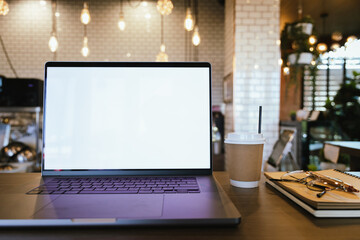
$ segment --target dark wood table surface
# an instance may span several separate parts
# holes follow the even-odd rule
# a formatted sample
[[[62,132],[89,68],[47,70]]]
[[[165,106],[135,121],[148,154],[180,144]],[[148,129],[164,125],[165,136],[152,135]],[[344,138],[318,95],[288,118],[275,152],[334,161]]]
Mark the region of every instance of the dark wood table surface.
[[[172,240],[179,239],[232,239],[243,240],[247,239],[255,240],[260,239],[264,240],[269,239],[279,240],[308,239],[324,239],[328,240],[333,239],[360,239],[360,218],[350,219],[317,219],[293,203],[270,186],[264,183],[264,178],[262,178],[259,188],[251,189],[242,189],[230,186],[227,172],[214,172],[214,175],[242,214],[242,222],[236,227],[126,227],[78,228],[22,228],[0,229],[0,239],[95,239],[168,239]]]

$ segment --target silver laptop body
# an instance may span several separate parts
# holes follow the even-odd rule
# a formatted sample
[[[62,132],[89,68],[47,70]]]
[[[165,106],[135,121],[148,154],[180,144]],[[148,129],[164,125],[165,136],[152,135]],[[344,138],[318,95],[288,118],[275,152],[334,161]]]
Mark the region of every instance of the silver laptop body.
[[[242,217],[212,176],[211,67],[209,63],[129,63],[107,62],[48,62],[45,66],[43,142],[42,174],[21,174],[1,176],[0,189],[0,200],[2,207],[0,211],[0,226],[59,226],[114,225],[237,225]],[[195,178],[198,189],[194,191],[182,192],[180,183],[176,191],[150,192],[134,192],[83,194],[71,192],[65,185],[70,182],[103,181],[114,178],[123,181],[145,178],[149,180],[159,179],[165,183],[171,178],[182,179],[191,183]],[[46,184],[65,181],[64,189],[69,191],[46,193],[37,190]],[[5,206],[22,206],[11,210]]]

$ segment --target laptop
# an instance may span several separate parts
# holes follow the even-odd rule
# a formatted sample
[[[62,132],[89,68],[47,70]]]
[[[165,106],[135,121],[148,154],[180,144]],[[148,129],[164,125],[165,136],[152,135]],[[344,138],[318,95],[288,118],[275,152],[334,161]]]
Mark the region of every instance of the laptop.
[[[64,62],[48,62],[45,66],[45,76],[43,122],[43,149],[41,177],[35,174],[18,175],[11,185],[12,189],[1,193],[2,205],[11,204],[21,207],[12,211],[0,208],[0,226],[83,226],[98,225],[237,225],[241,218],[240,214],[212,176],[211,64],[203,62],[192,63]]]

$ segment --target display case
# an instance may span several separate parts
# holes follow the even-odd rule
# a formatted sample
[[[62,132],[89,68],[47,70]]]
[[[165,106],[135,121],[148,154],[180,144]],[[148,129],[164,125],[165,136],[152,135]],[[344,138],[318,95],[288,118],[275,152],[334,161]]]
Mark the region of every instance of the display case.
[[[19,142],[23,144],[31,149],[35,152],[35,161],[31,164],[33,169],[40,169],[41,153],[41,136],[42,138],[40,116],[42,112],[41,107],[0,107],[0,119],[2,124],[10,125],[9,143],[14,142]],[[1,146],[2,149],[5,146]]]

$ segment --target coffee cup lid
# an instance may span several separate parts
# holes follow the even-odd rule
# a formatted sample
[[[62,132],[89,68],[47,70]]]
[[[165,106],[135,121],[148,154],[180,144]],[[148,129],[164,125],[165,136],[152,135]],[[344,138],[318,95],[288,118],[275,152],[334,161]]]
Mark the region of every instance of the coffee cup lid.
[[[238,132],[228,133],[226,140],[225,138],[225,143],[234,144],[258,144],[265,143],[265,139],[263,136],[263,134],[254,133]]]

